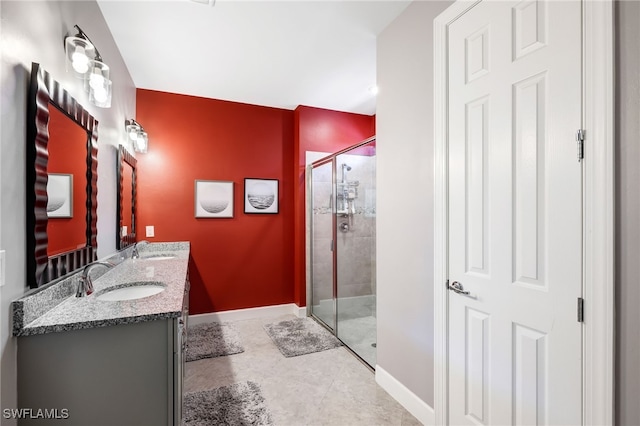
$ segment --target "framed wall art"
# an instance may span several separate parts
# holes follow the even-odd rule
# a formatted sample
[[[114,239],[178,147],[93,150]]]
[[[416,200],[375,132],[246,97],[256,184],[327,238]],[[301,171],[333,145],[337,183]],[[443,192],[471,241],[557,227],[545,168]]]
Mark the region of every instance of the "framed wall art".
[[[73,174],[60,174],[48,173],[47,190],[47,195],[48,199],[47,206],[47,216],[50,218],[73,218]]]
[[[219,181],[195,180],[195,218],[232,218],[234,213],[234,182],[230,181]]]
[[[278,189],[279,181],[274,179],[245,178],[244,183],[244,213],[271,214],[277,214],[279,209],[279,202]]]

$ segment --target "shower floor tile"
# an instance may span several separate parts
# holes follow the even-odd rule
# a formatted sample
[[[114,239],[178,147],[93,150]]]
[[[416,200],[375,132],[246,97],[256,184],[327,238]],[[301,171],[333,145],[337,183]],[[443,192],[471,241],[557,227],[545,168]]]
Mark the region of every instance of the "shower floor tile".
[[[368,316],[358,318],[338,320],[338,337],[352,350],[371,366],[375,368],[376,362],[376,341],[377,337],[376,330],[376,318],[372,316]]]
[[[318,425],[357,426],[390,425],[411,426],[421,424],[397,402],[376,384],[373,373],[343,347],[290,358],[283,357],[261,326],[267,323],[296,318],[292,315],[234,322],[246,352],[233,355],[190,362],[186,364],[185,392],[215,388],[241,381],[250,380],[259,383],[276,425],[289,426]]]

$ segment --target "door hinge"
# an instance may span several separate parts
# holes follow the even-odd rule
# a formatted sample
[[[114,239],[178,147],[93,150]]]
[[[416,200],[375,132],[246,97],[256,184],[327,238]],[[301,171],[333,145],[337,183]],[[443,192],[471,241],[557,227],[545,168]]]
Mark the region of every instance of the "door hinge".
[[[579,129],[576,134],[578,161],[580,162],[584,157],[584,146],[585,132],[583,129]]]
[[[578,322],[584,322],[584,299],[580,297],[577,300],[577,318]]]

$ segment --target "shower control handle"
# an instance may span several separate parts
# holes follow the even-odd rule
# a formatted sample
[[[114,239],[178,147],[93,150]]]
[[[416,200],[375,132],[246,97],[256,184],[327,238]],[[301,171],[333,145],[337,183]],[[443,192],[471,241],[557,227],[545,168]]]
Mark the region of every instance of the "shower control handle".
[[[338,227],[340,231],[345,233],[349,231],[349,224],[345,222],[341,222]]]

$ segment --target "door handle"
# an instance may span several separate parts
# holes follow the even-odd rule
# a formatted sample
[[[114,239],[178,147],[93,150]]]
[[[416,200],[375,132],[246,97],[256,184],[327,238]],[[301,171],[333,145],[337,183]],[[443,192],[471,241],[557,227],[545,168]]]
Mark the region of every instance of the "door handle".
[[[465,291],[463,286],[460,282],[455,281],[450,284],[448,288],[458,294],[465,295],[469,295],[470,293],[469,291]]]

